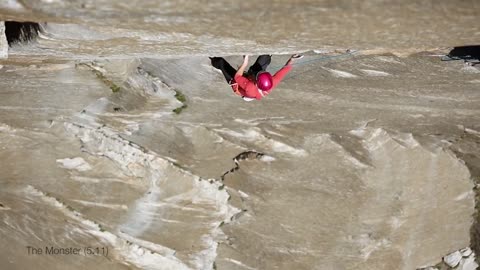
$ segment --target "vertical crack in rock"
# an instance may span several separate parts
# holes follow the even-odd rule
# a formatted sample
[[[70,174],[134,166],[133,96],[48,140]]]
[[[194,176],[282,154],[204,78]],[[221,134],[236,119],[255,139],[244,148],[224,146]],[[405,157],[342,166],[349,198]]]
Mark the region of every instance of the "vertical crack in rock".
[[[161,213],[167,211],[172,216],[178,215],[183,216],[179,221],[195,224],[198,220],[193,217],[186,217],[178,212],[183,211],[182,202],[186,202],[199,211],[205,211],[211,223],[208,227],[208,233],[200,233],[196,241],[200,247],[177,255],[187,264],[197,269],[203,269],[210,268],[215,260],[218,241],[223,234],[220,228],[221,224],[230,222],[231,217],[240,211],[228,204],[228,193],[220,188],[220,183],[210,183],[184,170],[179,168],[152,152],[142,148],[120,137],[112,130],[106,127],[93,128],[71,123],[65,123],[65,129],[81,140],[84,150],[93,155],[106,157],[115,162],[125,174],[148,182],[149,188],[145,195],[137,200],[127,215],[126,220],[120,227],[121,232],[143,242],[142,235],[148,235],[154,227],[158,228],[160,220],[158,217],[166,213]],[[181,203],[177,209],[160,209],[164,203],[173,204]],[[167,231],[169,225],[161,225]]]
[[[115,94],[109,98],[103,98],[91,104],[81,113],[77,114],[72,122],[64,124],[66,131],[81,140],[81,150],[94,156],[107,158],[119,167],[120,171],[128,177],[136,178],[147,189],[143,195],[134,201],[128,210],[121,224],[117,225],[118,235],[132,243],[147,247],[164,246],[173,251],[172,256],[190,268],[199,269],[213,268],[218,242],[223,241],[224,235],[220,227],[229,221],[240,211],[228,203],[230,196],[220,183],[206,181],[153,152],[122,137],[118,132],[118,127],[110,128],[100,122],[96,115],[85,114],[86,111],[101,115],[115,122],[125,118],[130,124],[132,117],[143,117],[133,112],[116,114],[104,113],[105,105],[118,101]],[[151,113],[162,115],[164,110],[169,111],[186,101],[180,92],[149,73],[140,66],[128,70],[126,78],[123,70],[111,73],[107,62],[104,67],[100,62],[78,64],[94,72],[101,81],[110,87],[118,81],[122,81],[122,95],[130,96],[147,104],[151,102],[155,111]],[[171,235],[180,233],[189,235],[189,240],[181,238],[177,239]],[[189,215],[190,210],[202,214],[196,215]],[[163,269],[160,264],[151,269]],[[158,112],[159,106],[155,104],[160,104],[162,110]],[[101,102],[104,106],[96,106]],[[191,224],[187,228],[184,224]],[[130,106],[124,104],[125,108]]]
[[[400,268],[411,269],[452,247],[459,248],[467,245],[464,233],[470,226],[467,213],[473,208],[465,166],[460,162],[479,152],[458,149],[457,159],[437,141],[434,148],[428,150],[411,133],[399,134],[381,129],[366,128],[354,134],[359,137],[319,133],[322,126],[311,129],[305,123],[305,128],[291,133],[307,135],[305,141],[281,139],[290,132],[279,131],[278,141],[263,134],[259,127],[235,133],[227,128],[218,131],[232,141],[237,140],[244,143],[231,156],[246,149],[256,149],[287,158],[284,166],[279,162],[258,176],[280,176],[273,189],[266,180],[265,191],[257,180],[246,191],[252,194],[252,204],[259,213],[248,222],[228,226],[228,235],[240,237],[247,248],[237,248],[243,256],[237,265],[260,265],[250,262],[258,257],[273,268],[279,267],[288,260],[293,268],[301,267],[310,268],[320,262],[326,266],[365,269],[372,265],[396,265]],[[118,224],[112,224],[89,212],[74,218],[75,210],[33,184],[25,190],[44,204],[58,206],[68,219],[101,238],[121,238],[112,245],[119,249],[131,243],[139,247],[121,254],[120,259],[140,268],[161,268],[163,258],[152,258],[144,254],[152,251],[160,256],[169,256],[177,268],[207,269],[216,267],[217,252],[221,254],[218,245],[225,237],[220,227],[234,218],[237,212],[234,191],[231,202],[228,202],[230,189],[220,181],[208,183],[190,172],[173,165],[167,158],[122,137],[116,121],[129,120],[137,125],[136,120],[150,121],[145,112],[172,111],[146,92],[160,93],[159,87],[171,90],[167,94],[175,103],[182,102],[179,92],[160,81],[155,82],[140,69],[122,84],[122,93],[105,98],[106,102],[131,105],[131,114],[122,113],[108,114],[101,108],[97,118],[77,115],[63,127],[79,139],[83,150],[92,155],[89,159],[98,168],[105,164],[119,177],[118,182],[126,179],[137,184],[138,193],[132,192],[133,199],[125,199],[126,211],[122,213]],[[234,166],[220,177],[222,181],[231,173],[238,171],[244,160],[263,160],[266,156],[260,152],[246,150],[233,158]],[[200,139],[189,141],[188,134],[180,139],[172,135],[173,143],[177,142],[195,145]],[[153,105],[146,109],[143,103],[132,102],[131,93],[141,97],[143,102]],[[445,260],[456,266],[459,257],[457,252]],[[236,225],[241,230],[250,229],[249,234],[235,235]],[[301,177],[280,178],[285,174],[293,175],[298,168]],[[167,119],[177,129],[179,124],[173,116]],[[139,142],[148,136],[139,129]],[[152,145],[158,149],[165,145],[153,140]],[[189,152],[195,155],[209,148],[210,144],[200,150]],[[75,172],[83,177],[97,172]],[[255,192],[265,197],[255,202]],[[171,142],[167,132],[161,139]],[[479,174],[469,168],[472,178]],[[108,187],[104,191],[113,193],[116,189]],[[304,145],[310,137],[314,137],[310,145]],[[293,142],[299,145],[299,149],[287,144]],[[12,208],[11,201],[1,200]],[[141,87],[131,89],[136,82]],[[146,84],[145,92],[138,91]],[[106,225],[95,224],[95,219]],[[224,125],[220,118],[218,126]],[[283,228],[276,230],[278,223]],[[293,128],[304,124],[293,124]],[[315,219],[309,219],[314,212]]]

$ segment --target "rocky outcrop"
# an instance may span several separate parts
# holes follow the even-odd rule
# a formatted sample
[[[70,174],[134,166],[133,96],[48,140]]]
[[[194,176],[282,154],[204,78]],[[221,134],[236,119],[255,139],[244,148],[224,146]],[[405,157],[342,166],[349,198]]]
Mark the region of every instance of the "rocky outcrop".
[[[450,47],[478,42],[479,26],[474,23],[479,7],[476,1],[455,2],[444,0],[432,2],[404,1],[400,4],[393,0],[384,1],[338,2],[329,0],[315,1],[304,0],[292,2],[287,0],[261,2],[250,0],[240,2],[210,1],[206,3],[194,3],[176,0],[160,2],[151,0],[130,2],[121,4],[108,1],[83,2],[30,0],[26,1],[11,0],[1,5],[0,16],[9,20],[47,22],[46,33],[39,41],[39,46],[21,50],[15,50],[14,54],[23,54],[22,51],[28,51],[30,56],[71,59],[105,57],[119,58],[200,55],[240,55],[246,53],[288,53],[316,49],[355,48],[365,50],[415,52],[442,47]]]
[[[247,209],[254,208],[254,213],[247,212],[244,216],[233,223],[226,225],[226,234],[235,239],[246,239],[254,236],[263,240],[255,246],[247,245],[241,240],[234,240],[221,246],[217,263],[224,268],[234,267],[232,260],[253,268],[270,269],[311,269],[320,264],[330,269],[380,269],[391,268],[408,270],[436,261],[440,258],[439,251],[446,253],[454,247],[458,249],[469,244],[469,230],[473,222],[471,216],[474,210],[474,196],[469,171],[463,163],[437,139],[430,139],[430,145],[423,139],[417,139],[411,134],[388,131],[380,128],[363,128],[351,131],[349,135],[321,134],[308,137],[302,147],[306,152],[304,156],[295,156],[290,153],[282,153],[270,147],[261,140],[238,134],[235,138],[255,149],[275,154],[276,160],[269,167],[275,171],[282,171],[276,163],[286,159],[296,168],[295,172],[269,175],[251,167],[245,169],[249,177],[245,179],[236,174],[226,174],[226,186],[239,186],[249,196],[241,199],[243,207]],[[455,220],[455,222],[438,226],[438,220]],[[301,261],[282,260],[291,256],[301,256]],[[265,188],[269,192],[257,192]],[[284,184],[294,190],[283,188]],[[255,257],[261,251],[263,256]],[[263,228],[270,221],[267,229]]]
[[[11,46],[10,58],[0,70],[0,150],[1,170],[0,236],[7,244],[0,248],[0,260],[13,269],[49,269],[66,265],[71,269],[171,269],[413,269],[442,261],[442,256],[476,243],[478,227],[472,220],[474,210],[474,182],[478,180],[479,68],[458,62],[440,62],[438,50],[401,58],[392,53],[415,52],[425,46],[470,41],[476,34],[464,36],[460,30],[476,3],[440,1],[434,7],[411,1],[386,9],[377,1],[341,4],[337,1],[280,1],[270,5],[247,0],[226,7],[212,1],[207,3],[142,1],[121,4],[110,1],[97,1],[95,5],[61,1],[28,1],[0,3],[3,12],[7,3],[20,5],[8,18],[53,21],[34,43]],[[308,52],[269,97],[257,102],[246,103],[233,94],[223,78],[202,55],[297,51],[316,46],[327,49]],[[61,247],[108,246],[110,257],[25,257],[25,245],[42,245],[46,243]],[[377,55],[365,50],[339,59],[333,49],[352,44],[381,51],[391,43],[400,47]],[[472,264],[473,258],[460,252],[445,257],[445,261],[458,267]],[[269,69],[274,73],[288,58],[276,54]],[[230,29],[231,18],[243,11],[237,20],[247,17],[236,32]],[[445,31],[428,32],[420,22],[428,21],[432,31],[441,26]],[[234,66],[241,61],[241,54],[227,58]],[[399,15],[411,11],[408,21]],[[197,57],[161,57],[190,54]],[[462,16],[444,17],[446,11]],[[100,56],[114,58],[91,61]],[[357,29],[353,19],[362,21]],[[271,8],[269,13],[257,8]],[[139,56],[150,59],[130,59]]]
[[[442,262],[437,264],[434,266],[422,267],[417,270],[449,270],[453,269],[458,270],[476,270],[478,266],[475,260],[475,253],[468,247],[462,249],[449,254],[443,257]]]

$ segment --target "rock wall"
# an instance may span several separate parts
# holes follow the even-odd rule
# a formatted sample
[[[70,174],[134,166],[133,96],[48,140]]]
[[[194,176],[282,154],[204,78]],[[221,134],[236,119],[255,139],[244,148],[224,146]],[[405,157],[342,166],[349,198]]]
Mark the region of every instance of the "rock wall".
[[[325,0],[318,1],[304,0],[292,2],[288,0],[274,1],[223,1],[191,2],[176,0],[159,2],[151,0],[116,3],[107,0],[78,2],[62,1],[13,1],[1,5],[0,18],[7,20],[47,22],[46,35],[39,40],[40,46],[26,49],[30,56],[78,59],[103,57],[118,58],[200,55],[204,56],[267,53],[289,53],[310,50],[349,48],[369,50],[409,53],[431,49],[478,43],[480,39],[480,27],[474,22],[480,8],[477,0],[455,2],[447,0],[418,2],[413,0],[399,2],[395,0],[358,2]]]
[[[0,59],[9,57],[8,56],[8,43],[5,34],[5,26],[3,21],[0,21]]]
[[[476,20],[480,6],[479,1],[336,1],[332,0],[226,1],[58,1],[14,0],[0,2],[0,20],[47,22],[37,39],[10,47],[5,43],[0,43],[5,60],[0,61],[0,182],[0,237],[8,244],[0,248],[0,262],[13,269],[50,269],[66,265],[71,269],[403,269],[408,270],[435,264],[444,255],[478,242],[474,187],[479,175],[480,129],[479,68],[458,62],[441,62],[439,57],[451,46],[479,43],[480,27]],[[305,56],[266,99],[247,103],[235,96],[218,70],[212,68],[206,56],[231,55],[226,59],[235,67],[244,53],[288,53],[305,51]],[[72,257],[30,256],[25,246],[44,247],[108,247],[109,255]],[[446,264],[475,267],[473,253],[463,250],[445,257]],[[268,71],[275,72],[288,60],[284,55],[274,55]],[[345,53],[346,48],[360,49],[354,53]]]

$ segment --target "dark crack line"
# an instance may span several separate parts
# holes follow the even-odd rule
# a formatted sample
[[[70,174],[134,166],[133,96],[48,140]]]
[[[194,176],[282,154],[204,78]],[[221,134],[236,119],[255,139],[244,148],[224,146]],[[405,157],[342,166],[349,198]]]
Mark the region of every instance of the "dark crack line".
[[[230,173],[234,173],[236,171],[240,169],[240,162],[246,160],[258,160],[264,156],[266,154],[259,152],[254,151],[252,150],[248,150],[250,151],[245,151],[239,154],[233,158],[233,159],[235,166],[231,169],[222,174],[220,178],[223,183],[224,180],[226,175]]]

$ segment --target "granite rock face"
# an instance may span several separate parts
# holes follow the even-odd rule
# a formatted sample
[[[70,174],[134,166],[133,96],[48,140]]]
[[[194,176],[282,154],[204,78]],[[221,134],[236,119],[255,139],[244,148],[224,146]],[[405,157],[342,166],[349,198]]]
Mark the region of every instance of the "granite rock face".
[[[474,1],[403,1],[362,1],[324,1],[227,2],[155,1],[114,2],[110,1],[7,1],[0,3],[0,20],[47,22],[36,40],[10,47],[7,59],[0,60],[0,184],[0,236],[7,245],[0,246],[0,262],[8,269],[58,269],[225,269],[407,269],[448,267],[439,261],[473,270],[478,227],[475,209],[476,186],[480,176],[480,68],[457,61],[441,61],[439,56],[449,53],[447,47],[476,43],[480,30],[474,20],[480,5]],[[227,59],[234,67],[241,62],[241,54],[304,52],[304,56],[276,89],[261,101],[245,102],[231,91],[220,72],[212,68],[206,55],[231,55]],[[80,248],[83,255],[48,256],[52,247],[61,250]],[[268,70],[275,73],[289,58],[275,54]],[[93,247],[95,254],[87,253],[85,247]]]
[[[189,1],[161,1],[146,0],[112,2],[107,0],[93,1],[43,1],[35,0],[23,1],[11,0],[0,3],[0,18],[7,20],[47,22],[47,34],[38,47],[29,50],[28,56],[47,55],[58,58],[112,57],[116,58],[200,55],[231,55],[249,53],[289,53],[307,50],[349,48],[372,50],[409,52],[471,44],[477,44],[480,38],[480,26],[475,23],[480,7],[478,1],[414,1],[376,0],[355,2],[330,0],[270,1],[208,1],[193,3]]]
[[[3,59],[8,57],[8,43],[5,34],[5,26],[3,21],[1,22],[0,23],[0,59]]]

